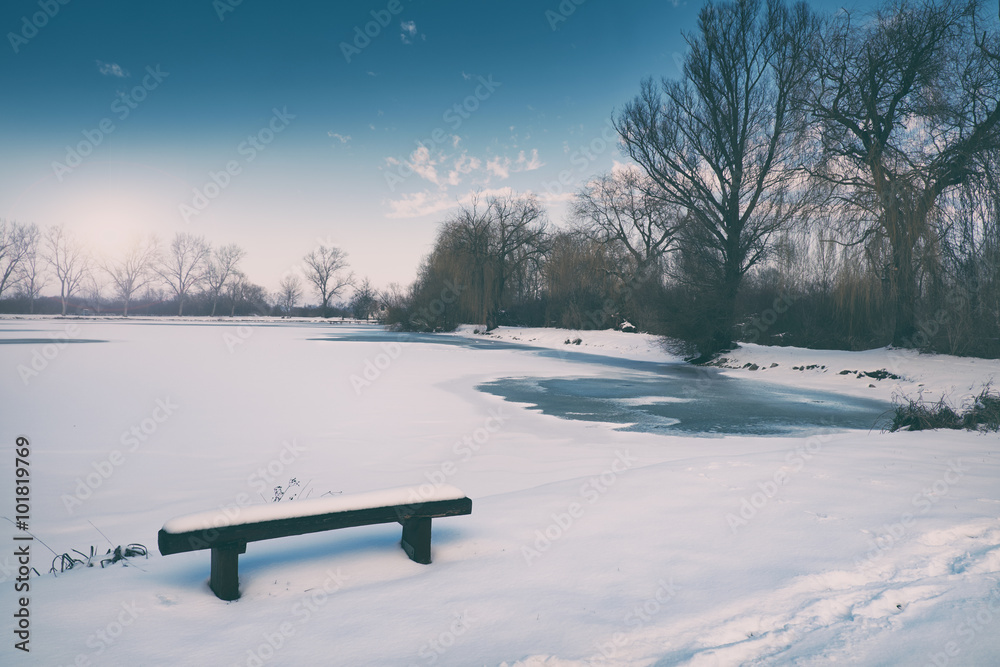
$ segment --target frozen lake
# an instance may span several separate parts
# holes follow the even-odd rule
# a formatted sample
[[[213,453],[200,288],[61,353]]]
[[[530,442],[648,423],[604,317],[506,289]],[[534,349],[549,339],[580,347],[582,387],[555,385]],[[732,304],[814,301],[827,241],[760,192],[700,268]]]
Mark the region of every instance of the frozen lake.
[[[880,429],[886,422],[892,405],[882,401],[778,385],[756,380],[729,378],[714,368],[696,367],[682,363],[654,363],[577,352],[567,345],[567,350],[553,350],[487,339],[446,337],[438,335],[382,332],[335,333],[323,339],[342,342],[404,342],[408,344],[451,345],[474,350],[517,349],[546,358],[587,365],[602,373],[598,376],[556,377],[507,377],[477,385],[478,389],[560,418],[607,423],[627,431],[697,435],[796,435],[823,429]]]
[[[148,665],[518,665],[924,664],[944,650],[966,618],[996,612],[995,584],[1000,571],[1000,453],[996,433],[882,433],[869,430],[884,403],[820,391],[830,382],[867,391],[867,382],[836,374],[843,368],[879,369],[881,363],[849,353],[823,353],[831,372],[813,377],[789,370],[809,351],[784,350],[785,387],[674,363],[654,349],[641,361],[585,353],[593,335],[581,347],[560,345],[567,332],[547,332],[558,349],[542,349],[475,336],[402,336],[372,326],[270,321],[83,320],[35,318],[0,322],[0,475],[8,516],[14,510],[14,442],[29,439],[31,556],[32,662],[37,664]],[[157,554],[157,530],[172,517],[215,509],[231,512],[271,502],[278,485],[308,499],[409,485],[455,485],[473,500],[473,515],[435,520],[431,565],[414,564],[399,547],[399,525],[374,525],[252,543],[239,559],[241,599],[225,603],[208,591],[209,553]],[[55,554],[131,543],[152,547],[149,559],[47,575]],[[996,664],[1000,634],[986,630],[961,639],[959,664]],[[0,553],[1,630],[12,638],[14,552]],[[920,355],[901,374],[956,367],[956,361]],[[607,355],[631,349],[638,337],[604,332]],[[940,392],[947,383],[932,376],[919,380]],[[4,520],[8,545],[16,528]]]

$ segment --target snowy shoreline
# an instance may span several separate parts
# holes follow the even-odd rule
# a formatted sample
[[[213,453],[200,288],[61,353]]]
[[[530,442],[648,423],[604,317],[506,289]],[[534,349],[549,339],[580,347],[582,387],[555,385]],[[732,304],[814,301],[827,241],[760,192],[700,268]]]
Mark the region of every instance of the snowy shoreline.
[[[741,343],[735,350],[721,354],[718,360],[709,364],[734,377],[758,378],[765,381],[889,401],[900,397],[923,398],[932,401],[942,398],[957,407],[970,398],[979,394],[983,387],[1000,379],[1000,360],[933,354],[887,347],[860,351],[820,350]],[[667,350],[662,338],[648,334],[603,330],[574,330],[551,328],[499,327],[487,334],[473,332],[483,328],[472,325],[462,325],[455,333],[462,336],[481,336],[539,347],[560,349],[662,363],[680,363],[681,359]],[[880,379],[864,375],[882,370],[899,377]],[[577,346],[571,341],[581,340]]]

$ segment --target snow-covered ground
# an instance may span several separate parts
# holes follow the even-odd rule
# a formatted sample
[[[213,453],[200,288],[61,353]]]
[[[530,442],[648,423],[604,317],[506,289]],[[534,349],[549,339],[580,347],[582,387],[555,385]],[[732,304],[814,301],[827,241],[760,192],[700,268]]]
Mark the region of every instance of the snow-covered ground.
[[[298,322],[114,322],[37,319],[0,321],[0,431],[3,516],[15,514],[15,440],[30,439],[32,565],[45,574],[54,553],[138,542],[151,548],[150,558],[30,581],[31,654],[15,650],[16,566],[12,537],[24,535],[7,522],[0,559],[0,608],[5,620],[0,662],[55,665],[312,665],[724,665],[739,664],[986,665],[1000,662],[1000,435],[962,432],[886,433],[855,431],[796,437],[688,437],[616,431],[604,424],[561,420],[474,390],[482,382],[506,376],[581,376],[619,371],[515,348],[485,349],[368,337],[365,342],[321,340],[348,331],[378,333],[374,327]],[[173,516],[265,503],[279,484],[304,499],[420,484],[458,487],[473,499],[473,515],[434,520],[433,565],[414,564],[398,546],[400,526],[379,525],[252,543],[240,560],[241,600],[221,602],[207,589],[207,551],[160,557],[155,532]],[[887,398],[895,391],[962,392],[1000,376],[998,362],[875,352],[847,353],[746,346],[727,356],[730,366],[765,365],[726,373]],[[573,347],[575,352],[676,362],[653,338],[636,334],[502,329],[494,335],[536,347]],[[840,370],[873,371],[885,368],[903,380],[861,380]]]

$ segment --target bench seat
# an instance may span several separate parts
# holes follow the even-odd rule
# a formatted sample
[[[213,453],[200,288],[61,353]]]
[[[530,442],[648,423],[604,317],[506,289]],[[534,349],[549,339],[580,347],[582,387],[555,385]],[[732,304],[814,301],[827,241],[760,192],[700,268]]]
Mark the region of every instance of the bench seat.
[[[282,502],[238,508],[228,508],[177,517],[166,522],[158,534],[159,552],[164,555],[211,549],[210,587],[220,600],[238,599],[238,555],[246,552],[246,543],[356,526],[398,522],[403,526],[401,545],[412,561],[430,564],[431,518],[471,514],[472,500],[452,485],[426,485],[300,501]]]

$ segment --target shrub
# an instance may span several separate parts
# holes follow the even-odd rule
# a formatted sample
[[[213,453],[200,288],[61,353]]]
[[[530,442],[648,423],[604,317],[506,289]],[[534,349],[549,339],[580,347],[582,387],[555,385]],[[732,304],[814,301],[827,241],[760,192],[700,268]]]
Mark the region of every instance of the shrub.
[[[892,421],[888,428],[891,433],[900,430],[916,431],[942,428],[953,429],[1000,431],[1000,394],[991,390],[988,384],[973,401],[960,413],[947,404],[943,398],[934,403],[929,403],[922,400],[906,399],[906,403],[894,405]]]

